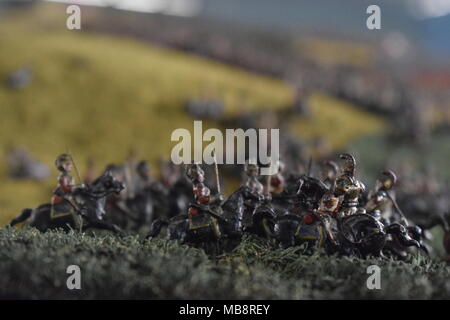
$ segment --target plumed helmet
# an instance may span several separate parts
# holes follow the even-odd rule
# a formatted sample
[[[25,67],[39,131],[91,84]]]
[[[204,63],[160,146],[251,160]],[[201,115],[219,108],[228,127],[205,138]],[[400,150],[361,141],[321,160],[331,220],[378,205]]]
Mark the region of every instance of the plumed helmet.
[[[343,172],[347,174],[353,175],[355,174],[356,162],[355,158],[351,155],[347,153],[343,153],[345,154],[340,154],[340,159],[344,160],[344,162],[342,166]]]
[[[71,156],[68,154],[62,154],[58,156],[55,161],[55,166],[56,166],[58,170],[62,171],[64,170],[63,165],[63,164],[68,162],[72,162]]]

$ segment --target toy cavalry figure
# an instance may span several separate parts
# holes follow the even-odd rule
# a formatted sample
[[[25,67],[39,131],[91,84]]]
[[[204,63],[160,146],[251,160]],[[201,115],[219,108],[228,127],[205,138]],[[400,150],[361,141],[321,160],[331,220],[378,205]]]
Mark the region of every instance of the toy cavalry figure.
[[[393,222],[393,196],[389,193],[396,184],[397,178],[394,172],[388,170],[382,172],[379,178],[377,179],[375,189],[369,192],[368,196],[368,200],[365,206],[365,210],[370,214],[384,223],[388,223]]]
[[[356,160],[352,155],[348,154],[341,154],[340,158],[344,160],[343,166],[341,166],[343,173],[336,179],[334,189],[334,195],[342,197],[341,208],[338,214],[340,218],[341,217],[348,216],[356,213],[358,210],[360,196],[364,193],[365,187],[363,183],[356,179],[355,175],[356,165]]]
[[[211,241],[219,239],[222,235],[220,222],[226,223],[225,219],[221,216],[222,211],[221,204],[223,197],[220,193],[214,196],[204,182],[205,179],[203,170],[198,163],[187,166],[186,174],[192,184],[193,199],[188,206],[187,212],[179,214],[168,220],[160,219],[154,221],[150,232],[146,238],[156,237],[161,231],[162,227],[168,226],[168,239],[174,240],[178,240],[189,243],[199,243]]]
[[[188,222],[189,220],[188,230],[192,232],[192,236],[201,241],[203,237],[208,237],[212,235],[216,238],[220,238],[221,234],[217,220],[218,219],[211,215],[219,216],[221,210],[220,205],[223,200],[223,196],[219,194],[215,196],[211,195],[211,191],[204,183],[204,172],[198,164],[193,164],[187,168],[187,175],[191,181],[193,186],[194,201],[189,205],[188,212]]]
[[[244,168],[247,178],[243,185],[234,193],[228,199],[223,206],[224,212],[224,216],[227,220],[228,224],[231,222],[233,226],[233,233],[239,233],[246,232],[256,234],[265,237],[270,237],[273,235],[274,221],[276,214],[271,203],[272,198],[269,191],[270,187],[271,177],[266,175],[266,189],[258,179],[259,175],[259,167],[255,162],[247,161]]]
[[[70,155],[66,154],[62,154],[56,158],[55,163],[56,167],[60,173],[58,180],[58,184],[56,189],[54,190],[52,199],[51,200],[51,217],[54,218],[60,216],[69,215],[72,210],[70,209],[78,209],[74,203],[72,196],[73,191],[79,188],[84,188],[84,185],[76,186],[75,181],[71,174],[72,173],[73,165]]]
[[[262,183],[258,180],[259,172],[259,168],[257,164],[251,163],[247,161],[244,168],[245,174],[247,175],[247,179],[241,189],[244,199],[244,209],[242,221],[244,230],[252,225],[252,218],[254,213],[260,202],[264,200],[264,194],[263,196],[264,187]]]
[[[61,228],[67,230],[70,228],[84,230],[90,228],[106,229],[115,232],[120,233],[121,231],[117,226],[104,222],[106,197],[111,194],[118,193],[124,188],[123,184],[115,180],[109,171],[108,171],[88,185],[75,185],[75,181],[71,175],[71,172],[75,165],[72,158],[69,154],[62,154],[56,158],[55,164],[60,173],[58,180],[58,185],[54,192],[51,203],[42,205],[34,209],[24,209],[20,215],[11,221],[10,225],[13,226],[17,224],[28,220],[29,225],[36,228],[41,231],[49,229]]]
[[[273,228],[273,219],[275,214],[269,203],[270,199],[270,194],[263,195],[263,185],[257,180],[259,169],[257,165],[248,163],[244,168],[248,176],[248,180],[223,203],[223,196],[219,193],[214,196],[204,182],[204,172],[198,163],[188,166],[186,174],[192,183],[193,199],[188,207],[187,213],[182,213],[166,221],[162,219],[157,220],[153,223],[151,231],[147,237],[151,238],[157,236],[164,226],[168,226],[168,239],[176,239],[190,243],[198,243],[220,238],[239,239],[243,232],[249,232],[265,236],[271,236]],[[220,192],[220,186],[217,178],[218,189]]]
[[[290,210],[285,214],[279,215],[276,220],[275,235],[281,246],[286,247],[306,242],[310,245],[324,246],[328,253],[338,252],[342,254],[349,254],[383,256],[385,252],[400,257],[404,257],[406,248],[412,246],[426,250],[420,240],[421,236],[420,229],[416,227],[410,227],[399,223],[383,224],[379,219],[389,198],[396,207],[395,201],[386,193],[395,183],[395,174],[386,171],[379,179],[376,190],[370,196],[365,207],[371,211],[366,214],[366,209],[362,207],[363,199],[364,185],[355,178],[355,159],[350,154],[343,154],[339,157],[344,160],[342,168],[342,173],[336,180],[334,184],[327,187],[320,181],[312,177],[302,176],[297,184],[298,189],[297,193],[299,201],[295,202],[298,210]],[[324,181],[325,175],[320,175]]]
[[[270,177],[270,192],[273,194],[277,195],[281,194],[284,190],[286,183],[283,174],[285,167],[284,163],[282,161],[278,161],[277,165],[278,167],[278,172],[274,175]]]
[[[108,217],[111,222],[118,225],[124,229],[139,231],[143,228],[147,231],[154,219],[167,215],[168,201],[169,191],[161,182],[151,177],[149,162],[143,160],[137,163],[129,160],[122,166],[112,165],[109,166],[117,179],[121,181],[125,182],[126,188],[124,193],[120,197],[112,196],[108,198]]]

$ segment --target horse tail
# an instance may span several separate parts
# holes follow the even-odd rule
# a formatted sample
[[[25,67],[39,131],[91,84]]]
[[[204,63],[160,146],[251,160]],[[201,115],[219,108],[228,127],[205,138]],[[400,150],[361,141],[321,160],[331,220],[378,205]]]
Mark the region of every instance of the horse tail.
[[[153,238],[158,236],[164,226],[168,226],[169,223],[166,221],[161,219],[157,219],[152,223],[150,231],[146,238],[147,239]]]
[[[22,210],[21,214],[12,220],[9,225],[11,226],[11,227],[16,225],[29,219],[33,211],[32,209],[27,208],[23,210]]]

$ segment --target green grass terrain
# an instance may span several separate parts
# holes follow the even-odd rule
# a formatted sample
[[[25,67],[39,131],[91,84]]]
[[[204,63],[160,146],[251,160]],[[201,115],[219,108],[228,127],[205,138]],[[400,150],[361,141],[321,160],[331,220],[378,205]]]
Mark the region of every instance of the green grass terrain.
[[[244,111],[282,108],[292,103],[293,95],[292,89],[280,81],[252,74],[212,61],[118,37],[67,30],[65,26],[66,13],[64,5],[43,4],[30,11],[20,11],[0,18],[0,225],[4,225],[25,207],[34,207],[49,200],[54,187],[57,171],[53,169],[53,177],[44,183],[13,181],[7,178],[5,162],[7,146],[23,146],[38,159],[52,166],[56,155],[71,150],[82,173],[88,158],[95,159],[98,172],[108,163],[124,161],[131,149],[136,150],[139,157],[149,159],[154,166],[160,158],[168,159],[174,143],[170,142],[170,133],[177,128],[192,128],[192,119],[182,110],[182,105],[187,99],[199,97],[208,94],[224,100],[227,114]],[[299,136],[314,139],[321,130],[334,147],[344,145],[359,134],[369,134],[383,129],[383,121],[352,106],[344,105],[329,97],[319,94],[312,97],[312,114],[311,123],[293,118],[294,127],[298,127]],[[32,82],[22,90],[13,90],[6,86],[3,80],[12,72],[24,66],[30,67],[33,73]],[[342,125],[342,119],[355,119],[354,124],[368,123],[364,126]],[[340,125],[336,125],[335,120],[337,113]],[[212,127],[214,123],[205,123],[205,127]]]
[[[421,256],[412,258],[407,262],[374,259],[362,260],[356,258],[328,256],[317,253],[311,256],[302,255],[303,247],[295,247],[284,250],[274,248],[272,244],[262,239],[249,237],[231,251],[208,256],[203,250],[159,239],[142,242],[136,237],[90,236],[85,234],[53,232],[40,233],[33,229],[17,230],[3,227],[0,231],[0,298],[65,299],[114,299],[118,298],[129,299],[339,299],[450,299],[450,267],[442,263],[433,262]],[[81,290],[68,290],[66,286],[66,267],[73,264],[81,266]],[[374,264],[381,268],[381,290],[367,290],[367,266]]]

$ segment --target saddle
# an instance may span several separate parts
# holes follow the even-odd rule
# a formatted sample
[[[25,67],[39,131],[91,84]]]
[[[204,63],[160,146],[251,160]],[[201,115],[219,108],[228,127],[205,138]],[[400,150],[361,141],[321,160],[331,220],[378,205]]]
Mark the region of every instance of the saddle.
[[[75,208],[68,199],[63,198],[63,199],[58,202],[56,202],[52,201],[51,210],[51,214],[50,212],[51,219],[53,219],[77,214]]]

